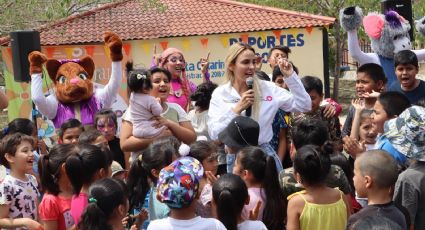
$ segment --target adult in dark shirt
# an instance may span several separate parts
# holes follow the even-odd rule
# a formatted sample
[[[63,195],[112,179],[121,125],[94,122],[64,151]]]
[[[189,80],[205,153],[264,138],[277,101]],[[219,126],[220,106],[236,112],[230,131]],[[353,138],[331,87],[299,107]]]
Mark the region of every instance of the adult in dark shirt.
[[[115,113],[110,109],[102,109],[96,114],[94,124],[96,129],[100,131],[104,135],[108,142],[109,147],[113,155],[113,160],[118,162],[124,169],[129,169],[129,159],[130,153],[123,152],[120,146],[120,139],[115,136],[118,126],[117,121],[117,117]]]

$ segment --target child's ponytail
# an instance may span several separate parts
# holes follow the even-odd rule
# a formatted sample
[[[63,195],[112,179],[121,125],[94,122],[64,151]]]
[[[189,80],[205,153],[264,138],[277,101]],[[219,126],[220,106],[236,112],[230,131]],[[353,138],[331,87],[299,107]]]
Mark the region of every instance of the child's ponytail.
[[[251,171],[256,181],[261,183],[266,193],[266,202],[263,214],[263,221],[268,229],[284,229],[284,219],[286,207],[284,196],[279,184],[278,174],[274,159],[270,156],[267,156],[261,148],[252,146],[242,149],[238,154],[238,159],[243,169]]]
[[[112,230],[111,226],[108,224],[108,220],[105,214],[99,206],[94,202],[89,202],[89,203],[86,207],[79,224],[78,223],[78,228],[82,230]]]
[[[284,229],[284,219],[282,218],[286,216],[286,204],[284,196],[279,183],[278,175],[276,166],[275,161],[272,156],[267,156],[266,158],[265,177],[262,183],[262,185],[265,191],[267,199],[264,210],[263,215],[263,221],[268,228],[269,229]]]
[[[241,210],[237,213],[235,209],[233,200],[234,198],[231,193],[228,189],[223,189],[220,193],[217,200],[216,199],[217,206],[219,209],[217,211],[217,216],[220,221],[225,225],[228,230],[237,230],[237,224],[238,214],[240,215]]]
[[[150,89],[152,88],[152,84],[150,78],[151,76],[149,71],[145,69],[134,69],[133,64],[130,60],[126,64],[127,77],[127,81],[128,87],[131,92],[136,92],[140,90],[141,89]]]
[[[248,198],[248,191],[247,187],[245,183],[240,177],[233,174],[224,174],[215,182],[212,189],[213,199],[216,205],[217,209],[217,214],[218,218],[228,230],[237,230],[237,221],[241,214],[243,208]]]
[[[68,157],[65,163],[65,166],[67,174],[73,187],[74,193],[78,195],[83,185],[92,182],[96,173],[101,169],[107,171],[109,167],[112,163],[112,157],[110,151],[104,150],[97,146],[88,144],[80,144],[79,146],[80,150],[78,154],[75,154]]]
[[[157,178],[152,174],[152,170],[156,170],[158,173],[164,167],[168,165],[173,161],[173,155],[177,154],[174,147],[171,143],[157,142],[159,143],[153,142],[133,163],[130,169],[129,174],[127,180],[127,186],[129,193],[130,206],[130,210],[134,209],[143,204],[146,195],[150,188],[150,182],[156,184]]]
[[[148,177],[150,178],[152,177],[151,172],[146,169],[143,165],[142,158],[141,154],[132,164],[129,172],[126,185],[129,192],[129,211],[139,207],[143,203],[146,196],[150,188]]]
[[[62,175],[60,174],[62,166],[66,161],[69,156],[74,155],[78,153],[78,146],[71,144],[63,144],[61,145],[55,145],[48,154],[44,155],[39,159],[38,168],[40,176],[42,190],[49,193],[53,195],[57,195],[61,192],[58,183],[59,180]]]
[[[82,214],[80,223],[78,223],[78,229],[85,230],[112,230],[112,226],[109,225],[108,222],[114,213],[114,212],[119,205],[126,205],[128,194],[125,186],[122,181],[117,180],[112,178],[105,178],[100,180],[93,183],[88,192],[89,198],[89,203]]]
[[[74,194],[78,195],[84,183],[87,179],[85,178],[87,177],[84,169],[83,161],[82,157],[80,153],[76,154],[68,157],[65,163],[66,172],[72,185]]]

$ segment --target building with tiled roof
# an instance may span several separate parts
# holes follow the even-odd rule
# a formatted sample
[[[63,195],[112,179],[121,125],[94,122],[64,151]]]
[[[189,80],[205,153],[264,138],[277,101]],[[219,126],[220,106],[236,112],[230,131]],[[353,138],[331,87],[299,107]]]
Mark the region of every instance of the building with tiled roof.
[[[165,10],[161,11],[156,8],[147,8],[141,0],[125,0],[115,3],[107,4],[81,14],[75,15],[35,29],[40,32],[42,51],[48,58],[65,59],[81,58],[86,55],[92,56],[96,66],[93,81],[104,85],[109,79],[110,67],[110,61],[107,54],[108,50],[103,47],[102,35],[104,31],[112,31],[116,33],[123,39],[124,61],[130,58],[134,60],[136,67],[150,67],[151,59],[154,48],[158,54],[169,47],[175,47],[182,50],[185,56],[187,77],[196,83],[201,83],[201,78],[199,60],[210,52],[209,61],[209,70],[213,81],[219,83],[224,82],[225,57],[229,46],[236,42],[245,42],[252,46],[263,61],[262,70],[268,73],[272,72],[267,64],[268,52],[271,48],[277,45],[283,45],[291,48],[290,60],[300,69],[300,75],[314,75],[326,80],[329,74],[327,61],[328,59],[327,28],[335,22],[334,18],[303,13],[227,0],[160,0]],[[9,38],[0,38],[3,59],[5,66],[4,72],[9,99],[9,119],[20,117],[27,117],[31,110],[31,104],[29,99],[30,87],[25,83],[18,83],[13,80],[13,74],[12,55]],[[120,92],[121,108],[128,108],[124,103],[126,96],[126,83],[123,79]]]
[[[161,0],[165,10],[149,9],[139,0],[127,0],[106,5],[81,14],[75,15],[37,29],[40,33],[42,45],[57,45],[90,43],[103,41],[100,36],[104,30],[110,30],[120,34],[123,40],[133,40],[202,35],[257,31],[273,30],[280,29],[329,26],[336,20],[333,18],[256,5],[227,0]]]

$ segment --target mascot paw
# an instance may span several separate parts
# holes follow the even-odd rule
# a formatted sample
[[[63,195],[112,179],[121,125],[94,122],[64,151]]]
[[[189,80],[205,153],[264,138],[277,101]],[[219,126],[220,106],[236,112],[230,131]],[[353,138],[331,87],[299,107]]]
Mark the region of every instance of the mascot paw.
[[[424,37],[425,35],[425,17],[424,17],[419,20],[417,20],[415,24],[416,24],[416,28],[418,32],[420,32]]]
[[[361,8],[360,8],[356,6],[351,6],[353,7],[348,7],[340,11],[340,21],[342,28],[346,31],[357,30],[360,26],[362,22],[363,13],[362,12]]]
[[[28,56],[28,60],[30,64],[30,74],[41,73],[42,73],[42,67],[43,65],[47,60],[46,56],[42,53],[38,51],[32,51]]]
[[[110,57],[112,61],[120,61],[123,59],[122,48],[122,42],[120,38],[117,34],[108,31],[104,33],[104,40],[105,44],[110,50]]]

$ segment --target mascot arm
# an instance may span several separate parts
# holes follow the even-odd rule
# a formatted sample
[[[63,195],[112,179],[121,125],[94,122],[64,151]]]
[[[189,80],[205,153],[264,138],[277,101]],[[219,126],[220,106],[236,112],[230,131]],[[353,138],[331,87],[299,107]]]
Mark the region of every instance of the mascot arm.
[[[349,53],[352,57],[353,58],[360,63],[360,65],[367,63],[374,63],[379,64],[379,60],[378,56],[374,53],[364,53],[360,48],[359,41],[358,43],[357,31],[353,30],[351,31],[347,31],[348,39],[348,47]]]
[[[109,81],[107,85],[102,89],[96,92],[96,96],[102,103],[104,108],[110,108],[112,105],[115,99],[121,84],[122,74],[121,62],[123,58],[122,47],[122,41],[118,35],[112,32],[108,31],[104,33],[104,39],[105,45],[110,51],[110,58],[112,61],[112,67],[111,76]]]
[[[42,89],[42,74],[40,73],[34,73],[33,75],[32,73],[31,90],[31,97],[33,101],[40,113],[47,117],[48,119],[52,119],[56,117],[58,105],[58,101],[54,95],[50,95],[47,97],[44,96]]]
[[[110,108],[116,98],[116,96],[120,87],[122,76],[122,72],[121,63],[122,62],[118,61],[116,62],[112,62],[112,68],[110,80],[104,88],[96,90],[96,98],[102,102],[104,108]]]
[[[417,55],[418,61],[424,61],[425,59],[425,49],[420,49],[422,50],[411,50]]]

